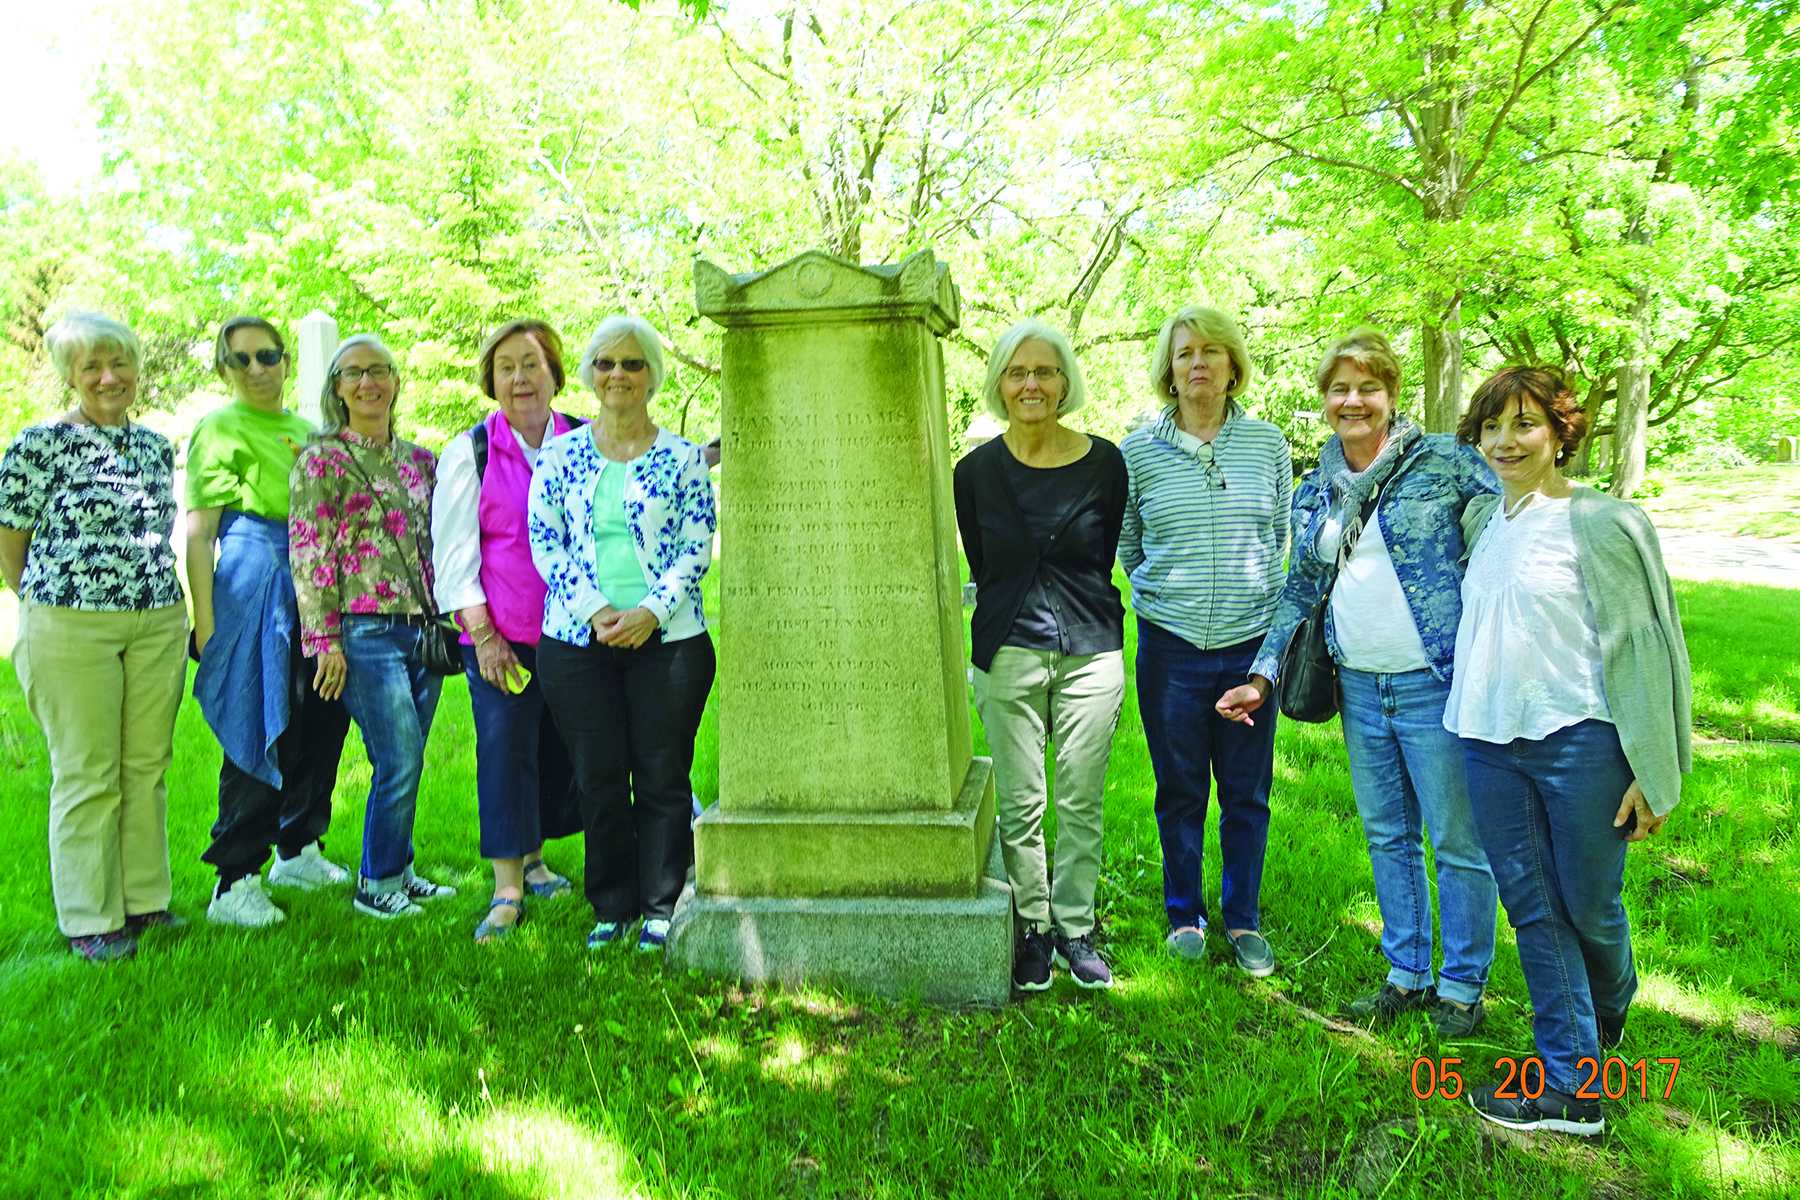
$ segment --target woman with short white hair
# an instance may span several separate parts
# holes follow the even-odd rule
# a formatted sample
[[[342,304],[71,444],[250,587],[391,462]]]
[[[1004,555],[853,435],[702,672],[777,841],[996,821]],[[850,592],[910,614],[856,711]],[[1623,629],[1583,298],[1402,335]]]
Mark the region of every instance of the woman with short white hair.
[[[1209,794],[1216,781],[1222,880],[1220,914],[1238,966],[1252,976],[1268,976],[1275,968],[1274,954],[1260,931],[1259,900],[1269,822],[1275,724],[1273,713],[1254,724],[1229,722],[1213,709],[1218,695],[1245,682],[1282,590],[1290,538],[1289,509],[1293,478],[1289,448],[1280,428],[1248,416],[1240,400],[1252,379],[1248,348],[1234,320],[1215,308],[1192,306],[1175,313],[1162,325],[1153,354],[1149,380],[1164,406],[1159,420],[1126,436],[1121,446],[1131,479],[1119,559],[1130,579],[1139,629],[1136,680],[1146,739],[1157,783],[1155,808],[1162,849],[1168,949],[1180,958],[1203,958],[1208,915],[1202,863]]]
[[[701,597],[716,521],[710,474],[701,448],[654,423],[647,408],[665,378],[660,337],[643,318],[619,314],[601,322],[583,352],[577,375],[598,396],[598,413],[589,424],[548,440],[538,454],[530,485],[528,529],[533,560],[547,587],[537,661],[539,685],[574,762],[585,831],[585,894],[597,917],[587,945],[597,951],[620,940],[640,915],[639,951],[661,951],[693,854],[690,777],[695,739],[717,668]]]
[[[1085,380],[1066,337],[1044,322],[1027,319],[1003,333],[989,359],[983,398],[990,413],[1008,423],[1002,435],[968,453],[954,468],[954,494],[958,525],[978,597],[971,625],[975,697],[994,762],[998,828],[1016,916],[1013,986],[1023,992],[1048,989],[1054,962],[1084,988],[1110,988],[1112,972],[1095,947],[1095,895],[1101,859],[1105,775],[1124,693],[1123,604],[1111,577],[1126,501],[1126,465],[1111,442],[1066,427],[1061,421],[1085,403]],[[1054,872],[1046,864],[1044,818],[1050,799],[1044,764],[1048,741],[1055,741],[1057,837]]]
[[[130,420],[142,363],[140,343],[129,327],[96,313],[74,313],[55,324],[44,336],[56,371],[75,394],[77,404],[54,421],[22,430],[0,461],[0,573],[20,597],[19,630],[13,660],[28,708],[45,733],[52,768],[48,818],[51,879],[59,926],[74,952],[95,963],[132,957],[140,929],[184,924],[169,912],[171,881],[167,849],[165,773],[172,759],[172,735],[185,681],[187,617],[170,538],[175,516],[173,449],[166,438]]]
[[[353,901],[353,910],[380,919],[419,915],[421,902],[455,893],[453,886],[437,884],[415,873],[412,837],[426,744],[443,683],[423,662],[424,625],[438,614],[433,592],[430,509],[438,459],[431,451],[397,436],[392,422],[401,381],[396,359],[376,335],[362,333],[342,342],[328,368],[321,401],[323,428],[298,456],[290,475],[290,543],[300,627],[306,654],[318,661],[312,685],[325,700],[340,697],[359,728],[372,770],[366,809],[361,867]]]

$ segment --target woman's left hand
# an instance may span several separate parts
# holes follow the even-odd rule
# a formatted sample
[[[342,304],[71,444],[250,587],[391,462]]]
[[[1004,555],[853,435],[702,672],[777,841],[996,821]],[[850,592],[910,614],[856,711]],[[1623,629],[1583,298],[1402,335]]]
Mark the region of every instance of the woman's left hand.
[[[645,642],[661,624],[655,614],[640,606],[616,613],[598,623],[598,633],[603,644],[625,648],[636,648]]]
[[[1629,821],[1635,812],[1637,820],[1635,828],[1624,837],[1627,842],[1640,842],[1656,834],[1667,820],[1667,814],[1659,816],[1653,814],[1638,783],[1635,778],[1630,785],[1615,816],[1614,827],[1621,828]]]

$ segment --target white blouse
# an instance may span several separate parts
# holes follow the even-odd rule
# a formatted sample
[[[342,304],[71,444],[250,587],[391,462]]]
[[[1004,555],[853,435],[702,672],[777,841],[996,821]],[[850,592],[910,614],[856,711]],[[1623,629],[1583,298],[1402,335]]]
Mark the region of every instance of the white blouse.
[[[1457,636],[1452,687],[1443,718],[1446,729],[1463,737],[1502,745],[1519,738],[1537,740],[1587,719],[1612,720],[1603,689],[1601,652],[1595,612],[1578,566],[1568,498],[1554,499],[1536,495],[1509,519],[1497,512],[1474,547],[1462,590],[1463,610]]]

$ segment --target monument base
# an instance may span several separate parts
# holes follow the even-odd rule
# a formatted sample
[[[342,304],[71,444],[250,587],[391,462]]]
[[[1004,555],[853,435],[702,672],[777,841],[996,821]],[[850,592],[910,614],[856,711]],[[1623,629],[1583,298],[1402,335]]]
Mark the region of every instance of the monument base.
[[[704,897],[881,898],[979,900],[984,869],[994,840],[995,796],[991,758],[972,758],[955,805],[949,811],[884,813],[814,812],[725,812],[722,805],[709,808],[695,824],[696,888]]]
[[[1006,880],[998,839],[992,838],[978,895],[972,899],[903,899],[872,897],[822,899],[709,897],[698,895],[691,881],[679,899],[670,926],[666,953],[669,965],[753,983],[841,985],[894,997],[915,995],[932,1004],[1004,1004],[1010,997],[1013,938],[1011,890]]]

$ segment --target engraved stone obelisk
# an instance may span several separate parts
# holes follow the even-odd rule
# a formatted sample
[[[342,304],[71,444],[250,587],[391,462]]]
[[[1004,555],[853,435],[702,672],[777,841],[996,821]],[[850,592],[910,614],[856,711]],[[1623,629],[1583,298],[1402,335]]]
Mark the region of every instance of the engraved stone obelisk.
[[[866,267],[813,251],[764,272],[732,276],[705,262],[696,264],[697,310],[724,326],[720,541],[720,803],[696,825],[696,884],[678,908],[669,946],[673,960],[723,974],[785,981],[828,980],[946,1000],[1005,999],[1011,963],[1010,898],[993,852],[994,795],[989,760],[973,758],[940,337],[958,323],[958,295],[946,271],[927,249],[894,266]]]

